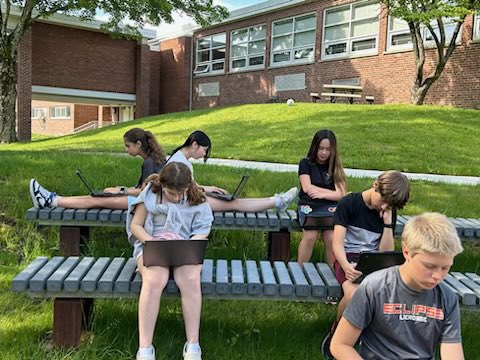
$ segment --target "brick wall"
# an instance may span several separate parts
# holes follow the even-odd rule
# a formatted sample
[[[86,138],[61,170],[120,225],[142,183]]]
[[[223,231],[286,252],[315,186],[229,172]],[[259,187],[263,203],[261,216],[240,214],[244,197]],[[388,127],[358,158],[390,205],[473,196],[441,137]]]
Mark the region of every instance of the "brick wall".
[[[74,128],[76,128],[92,121],[98,121],[98,106],[92,105],[76,104],[74,107]]]
[[[138,44],[136,50],[136,80],[135,84],[136,88],[136,101],[135,118],[141,118],[150,115],[150,68],[150,51],[148,45],[144,44]]]
[[[160,114],[160,78],[161,64],[160,53],[155,51],[150,51],[150,106],[149,115]]]
[[[160,113],[165,113],[179,111],[185,111],[189,109],[189,98],[190,78],[192,70],[191,67],[191,49],[192,41],[190,37],[181,37],[176,39],[167,40],[160,43],[160,92],[159,103]]]
[[[410,89],[414,74],[414,60],[412,51],[389,53],[385,52],[387,40],[387,19],[383,12],[380,18],[380,28],[378,42],[378,55],[365,57],[337,60],[320,60],[324,9],[350,2],[345,0],[316,1],[229,24],[201,30],[194,35],[194,39],[223,32],[227,33],[226,56],[225,67],[227,71],[225,75],[193,77],[193,109],[222,105],[230,105],[244,103],[263,103],[276,94],[283,100],[292,97],[297,100],[310,101],[309,92],[323,92],[322,85],[328,83],[335,79],[358,77],[366,95],[375,95],[375,103],[410,103]],[[462,43],[457,49],[447,65],[443,74],[430,90],[425,102],[433,104],[446,104],[464,107],[480,107],[480,79],[478,75],[478,68],[480,64],[480,43],[471,43],[473,17],[469,16],[463,28]],[[308,13],[315,12],[317,16],[315,55],[315,62],[307,65],[296,65],[269,69],[270,57],[272,21]],[[260,24],[266,24],[267,35],[265,59],[266,69],[239,73],[228,73],[230,45],[230,31]],[[306,83],[306,90],[275,92],[274,85],[275,76],[292,74],[305,73]],[[199,83],[219,82],[220,92],[219,97],[198,97]],[[427,50],[426,74],[431,71],[436,49]],[[164,71],[176,68],[171,65]]]

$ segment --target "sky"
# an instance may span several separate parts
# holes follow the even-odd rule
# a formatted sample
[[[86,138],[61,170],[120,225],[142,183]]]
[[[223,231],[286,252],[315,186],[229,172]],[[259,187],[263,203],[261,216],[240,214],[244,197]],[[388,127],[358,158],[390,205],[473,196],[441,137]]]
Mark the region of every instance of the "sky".
[[[170,24],[161,24],[157,27],[153,28],[157,31],[157,37],[160,37],[166,34],[171,33],[182,30],[182,28],[187,27],[191,24],[194,24],[193,20],[185,15],[174,13],[174,23]],[[221,5],[225,7],[230,11],[256,4],[266,0],[214,0],[214,5]]]

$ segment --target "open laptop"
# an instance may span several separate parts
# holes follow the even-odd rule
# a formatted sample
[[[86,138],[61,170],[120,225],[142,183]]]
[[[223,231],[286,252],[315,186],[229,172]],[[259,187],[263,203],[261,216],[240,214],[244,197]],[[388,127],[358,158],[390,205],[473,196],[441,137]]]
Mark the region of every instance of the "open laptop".
[[[363,275],[355,281],[356,283],[361,282],[365,276],[371,273],[391,266],[404,264],[405,260],[402,251],[395,251],[379,252],[362,252],[355,269],[361,271]]]
[[[222,200],[227,201],[231,201],[235,199],[240,195],[244,188],[249,178],[249,175],[243,175],[235,191],[231,194],[224,194],[216,192],[206,192],[206,195]]]
[[[202,264],[204,257],[208,239],[195,240],[191,239],[185,240],[162,240],[154,240],[146,241],[144,245],[143,256],[143,261],[145,266],[161,266],[165,267],[187,265],[191,265]]]
[[[94,190],[90,184],[86,179],[79,169],[78,170],[77,168],[76,173],[80,179],[86,187],[92,197],[111,197],[126,196],[124,195],[125,194],[104,192],[103,190]]]

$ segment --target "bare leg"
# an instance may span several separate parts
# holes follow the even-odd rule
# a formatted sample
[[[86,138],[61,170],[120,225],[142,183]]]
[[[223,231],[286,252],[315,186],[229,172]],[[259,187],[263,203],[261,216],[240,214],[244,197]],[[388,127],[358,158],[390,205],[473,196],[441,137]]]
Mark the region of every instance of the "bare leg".
[[[334,261],[333,246],[332,244],[333,240],[333,230],[325,230],[323,231],[322,232],[322,236],[324,244],[324,251],[326,260],[328,265],[333,268]]]
[[[186,265],[174,268],[174,279],[181,293],[181,297],[182,309],[185,327],[186,336],[188,343],[198,343],[199,341],[200,320],[202,301],[200,276],[202,265]]]
[[[227,201],[221,200],[208,196],[206,196],[207,201],[212,209],[212,211],[237,211],[250,212],[263,211],[269,209],[275,208],[275,197],[265,198],[248,198],[236,199],[232,201]]]
[[[299,244],[298,251],[298,257],[297,261],[302,267],[304,262],[308,262],[310,260],[315,243],[319,235],[318,231],[314,230],[303,230],[303,236]]]
[[[58,206],[66,208],[82,209],[97,208],[108,208],[115,209],[124,210],[128,209],[128,196],[108,197],[77,196],[73,196],[69,197],[62,197],[58,199]]]
[[[337,314],[336,319],[337,323],[339,322],[341,318],[346,307],[350,301],[353,296],[359,285],[351,282],[352,281],[346,280],[342,285],[343,292],[343,296],[337,307]]]
[[[143,267],[143,257],[141,256],[137,261],[137,266],[142,276],[142,285],[139,300],[138,320],[139,322],[139,346],[145,348],[152,345],[154,332],[160,306],[160,301],[161,295],[168,281],[169,273],[169,268],[156,266],[148,267]]]

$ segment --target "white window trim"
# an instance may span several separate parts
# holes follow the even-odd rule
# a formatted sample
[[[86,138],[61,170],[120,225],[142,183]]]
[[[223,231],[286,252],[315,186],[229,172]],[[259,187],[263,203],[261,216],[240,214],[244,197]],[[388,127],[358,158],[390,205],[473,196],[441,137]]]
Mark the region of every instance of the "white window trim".
[[[392,40],[393,36],[397,35],[406,34],[411,34],[409,28],[405,29],[395,30],[391,31],[390,28],[391,16],[388,17],[387,30],[388,31],[387,38],[387,51],[392,51],[411,50],[413,45],[411,44],[396,45],[392,45]],[[432,48],[436,47],[435,41],[433,40],[424,41],[424,48]],[[458,35],[456,40],[456,44],[460,46],[462,39],[462,27],[461,27]],[[421,34],[424,39],[429,32],[427,27],[421,26]],[[436,27],[436,23],[432,24],[435,30]]]
[[[352,22],[358,22],[369,19],[373,19],[373,17],[365,17],[352,20],[353,8],[357,6],[361,6],[369,3],[373,4],[378,2],[369,0],[370,1],[365,1],[357,2],[346,5],[341,5],[324,9],[322,31],[322,46],[321,59],[326,60],[350,58],[374,55],[378,54],[380,23],[380,14],[377,15],[378,28],[376,34],[364,35],[355,37],[349,36],[346,38],[333,41],[325,41],[326,18],[328,10],[350,7],[350,20],[327,25],[329,27],[349,23],[348,34],[351,34],[352,26]],[[351,51],[351,46],[353,42],[359,41],[368,39],[375,39],[375,47],[371,49]],[[337,54],[326,54],[325,51],[328,45],[342,44],[340,43],[346,43],[346,52]]]
[[[480,39],[480,12],[474,15],[474,25],[473,40],[479,41]]]
[[[48,108],[46,107],[32,107],[32,114],[31,118],[34,119],[40,119],[44,117],[47,118],[48,116]],[[36,114],[35,110],[37,110],[38,109],[43,111],[45,115],[43,116],[35,116]]]
[[[232,30],[230,33],[230,51],[229,68],[230,72],[238,72],[252,70],[256,70],[265,68],[266,50],[262,53],[252,54],[248,54],[249,44],[255,42],[264,40],[266,44],[266,24],[257,24],[259,25],[249,26],[249,27]],[[233,55],[232,47],[238,44],[233,44],[233,33],[239,31],[243,30],[247,30],[247,41],[239,43],[240,44],[247,44],[247,55],[234,57]],[[250,29],[262,26],[265,30],[265,37],[259,39],[253,40],[249,40]],[[258,57],[263,55],[263,63],[258,65],[249,66],[248,64],[250,58]],[[233,62],[244,58],[246,62],[246,66],[234,68],[233,66]]]
[[[214,34],[196,39],[196,43],[195,50],[196,48],[195,59],[195,67],[193,72],[195,76],[204,75],[211,75],[224,74],[225,72],[226,42],[226,32]],[[205,40],[208,39],[210,44],[209,49],[208,47],[209,55],[209,61],[199,62],[198,59],[198,55],[199,51],[206,51],[207,49],[199,49],[199,44],[201,40]],[[212,51],[216,49],[220,49],[225,48],[225,57],[220,60],[212,60]],[[225,44],[221,46],[212,47],[212,38],[220,35],[225,35]],[[221,70],[210,71],[213,64],[223,63],[223,69]],[[204,70],[198,71],[197,68],[201,66],[206,66],[204,65],[208,66]]]
[[[315,12],[311,12],[291,17],[280,19],[272,22],[271,29],[271,36],[270,59],[270,67],[280,67],[299,64],[303,64],[314,63],[315,59],[316,33],[317,35],[317,17]],[[314,41],[312,45],[305,45],[294,47],[294,38],[295,34],[313,31],[315,32]],[[292,34],[292,45],[290,49],[281,50],[273,51],[274,39],[276,37],[281,37],[289,34]],[[315,20],[315,27],[299,31],[295,31],[295,25],[296,19],[301,18],[307,17],[309,16],[314,16]],[[275,24],[281,22],[285,21],[293,19],[291,32],[286,33],[274,36],[273,32]],[[309,49],[312,48],[313,58],[314,59],[310,60],[308,58],[295,60],[294,55],[295,51],[305,49]],[[274,62],[274,54],[284,52],[286,51],[290,51],[290,60],[277,63]]]
[[[70,116],[57,116],[55,115],[56,109],[65,109],[65,114],[67,114],[67,107],[70,108],[70,112],[71,110],[72,109],[68,106],[52,106],[51,108],[50,106],[50,111],[52,108],[54,109],[53,114],[53,116],[50,116],[50,119],[69,119],[71,118],[71,114]]]

